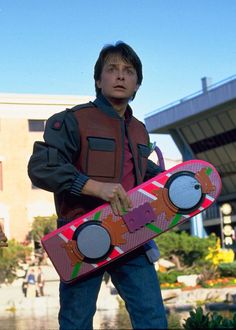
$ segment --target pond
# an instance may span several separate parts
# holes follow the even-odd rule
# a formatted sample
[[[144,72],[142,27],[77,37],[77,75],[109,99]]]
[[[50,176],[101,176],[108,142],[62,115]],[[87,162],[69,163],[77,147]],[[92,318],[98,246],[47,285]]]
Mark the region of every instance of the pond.
[[[44,330],[49,330],[58,329],[58,324],[56,314],[54,318],[52,315],[48,316],[35,316],[23,315],[19,313],[9,313],[8,311],[8,315],[5,316],[0,318],[1,330],[26,330],[30,329],[39,330],[37,329]]]
[[[59,305],[58,298],[58,282],[52,282],[46,284],[46,296],[37,298],[31,300],[24,297],[20,286],[12,286],[0,288],[0,330],[26,330],[30,329],[39,330],[54,330],[58,329],[58,324],[57,317]],[[94,319],[94,328],[97,329],[111,330],[118,329],[131,329],[131,326],[127,312],[122,302],[116,300],[118,296],[111,292],[110,288],[103,283],[98,301],[98,309]],[[184,319],[189,318],[189,310],[178,310],[178,312],[167,309],[168,322],[169,326],[168,329],[180,329]],[[226,318],[231,318],[235,310],[224,312]]]
[[[17,312],[6,312],[5,315],[1,315],[0,318],[1,330],[26,330],[30,329],[39,330],[54,330],[58,329],[57,310],[51,310],[49,314],[43,315],[37,315],[33,313]],[[95,319],[95,323],[94,328],[98,330],[98,322],[99,324],[99,329],[103,330],[126,329],[132,329],[127,312],[122,305],[117,311],[116,315],[111,315],[106,311],[98,311],[99,315],[99,321]],[[167,315],[169,324],[168,329],[182,329],[181,325],[184,319],[187,319],[189,316],[189,311],[184,311],[186,312],[170,313]],[[230,319],[232,318],[232,311],[220,311],[219,313],[223,316]]]
[[[26,315],[23,313],[17,313],[7,312],[5,316],[0,317],[1,330],[26,330],[30,329],[39,330],[51,330],[58,329],[57,314],[55,310],[55,314],[43,315],[39,316],[35,315]],[[111,317],[106,313],[100,316],[100,324],[99,329],[110,330],[119,329],[132,329],[128,316],[125,309],[122,308],[117,311],[117,315],[115,317]],[[180,327],[179,318],[180,316],[176,314],[175,316],[171,315],[171,323],[169,329],[179,329]],[[96,324],[94,329],[97,329]],[[172,326],[175,325],[175,327]]]

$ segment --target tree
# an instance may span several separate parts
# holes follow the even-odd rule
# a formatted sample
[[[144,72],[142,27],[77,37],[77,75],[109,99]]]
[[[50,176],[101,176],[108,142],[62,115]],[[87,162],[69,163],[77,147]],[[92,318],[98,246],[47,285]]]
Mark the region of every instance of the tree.
[[[52,215],[52,216],[45,217],[39,216],[35,217],[33,222],[32,225],[32,230],[30,231],[30,235],[34,241],[39,241],[43,238],[42,237],[56,229],[56,221],[57,217],[56,215]]]
[[[56,229],[56,221],[57,217],[56,215],[52,215],[52,216],[45,217],[39,216],[35,217],[33,222],[32,224],[32,228],[29,234],[29,237],[34,240],[35,254],[39,259],[39,262],[41,262],[43,258],[44,250],[41,244],[41,241],[42,237]]]
[[[186,232],[177,233],[173,231],[169,231],[164,234],[159,236],[155,240],[160,250],[161,256],[165,258],[171,259],[175,264],[178,271],[184,267],[190,267],[196,263],[200,263],[204,261],[206,264],[205,257],[209,252],[208,248],[215,246],[216,241],[217,237],[213,234],[206,238],[201,238],[187,234]]]
[[[23,245],[19,243],[15,240],[9,240],[8,243],[8,247],[2,248],[0,250],[0,283],[4,283],[6,280],[8,283],[12,283],[17,276],[16,277],[16,272],[20,267],[20,263],[25,263],[28,256],[29,257],[31,253],[31,248]]]

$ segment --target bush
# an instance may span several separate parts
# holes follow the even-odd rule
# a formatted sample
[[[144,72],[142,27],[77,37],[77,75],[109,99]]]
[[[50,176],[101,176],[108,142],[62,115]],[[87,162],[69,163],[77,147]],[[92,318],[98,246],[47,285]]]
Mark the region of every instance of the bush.
[[[198,307],[195,311],[191,311],[190,313],[190,317],[186,319],[184,325],[183,323],[183,328],[187,330],[198,329],[235,329],[236,327],[236,312],[233,316],[232,320],[225,318],[219,314],[215,312],[212,314],[208,313],[204,314],[202,307]]]
[[[218,269],[220,273],[221,276],[224,277],[236,277],[236,260],[235,262],[229,263],[222,263],[218,265]]]
[[[184,275],[185,273],[180,271],[174,270],[171,271],[163,273],[165,272],[158,272],[158,277],[161,284],[165,283],[169,283],[172,284],[177,282],[177,277],[181,275]]]

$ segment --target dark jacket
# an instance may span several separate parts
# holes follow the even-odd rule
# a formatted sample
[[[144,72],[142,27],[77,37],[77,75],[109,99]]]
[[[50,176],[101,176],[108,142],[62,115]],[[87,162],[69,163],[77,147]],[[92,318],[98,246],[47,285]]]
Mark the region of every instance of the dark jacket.
[[[28,165],[28,173],[34,185],[54,193],[56,210],[59,218],[69,222],[76,217],[88,212],[105,202],[100,199],[90,196],[80,195],[81,183],[86,182],[88,177],[103,182],[121,182],[123,173],[124,151],[124,142],[125,132],[127,135],[130,149],[133,157],[135,177],[137,185],[161,172],[160,168],[148,159],[150,152],[148,134],[144,125],[133,116],[131,108],[128,106],[126,113],[126,120],[120,117],[108,102],[101,96],[94,101],[84,105],[77,106],[54,115],[48,119],[45,130],[44,137],[45,142],[35,142],[33,152]]]

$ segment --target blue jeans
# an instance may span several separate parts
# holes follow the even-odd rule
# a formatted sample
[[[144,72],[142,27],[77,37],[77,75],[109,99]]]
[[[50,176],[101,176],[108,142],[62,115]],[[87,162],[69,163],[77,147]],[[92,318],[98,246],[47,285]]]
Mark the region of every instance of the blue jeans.
[[[74,329],[81,330],[93,329],[93,317],[96,311],[96,303],[105,270],[110,274],[112,282],[119,294],[125,302],[126,308],[129,314],[133,329],[167,329],[167,324],[166,315],[162,299],[158,278],[153,264],[148,261],[145,253],[140,252],[139,248],[139,252],[135,252],[128,256],[125,256],[112,264],[108,268],[99,271],[86,279],[78,281],[72,284],[60,283],[60,301],[59,322],[61,330],[70,330]]]

